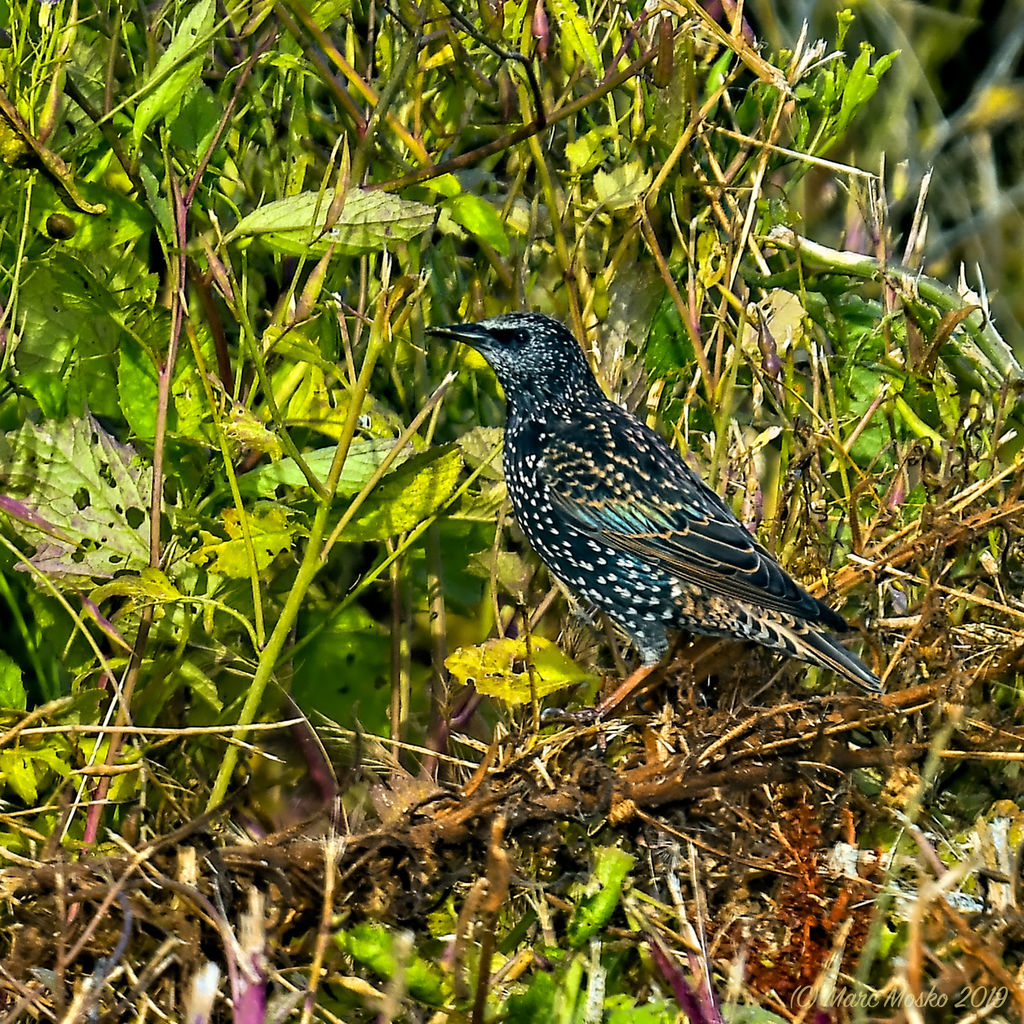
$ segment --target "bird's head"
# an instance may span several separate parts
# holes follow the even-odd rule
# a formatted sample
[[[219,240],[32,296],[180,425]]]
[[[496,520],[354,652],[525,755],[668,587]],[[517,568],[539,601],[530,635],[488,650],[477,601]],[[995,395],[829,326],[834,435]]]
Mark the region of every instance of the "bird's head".
[[[534,400],[550,405],[574,404],[601,394],[582,350],[570,331],[560,322],[546,315],[515,311],[472,323],[447,325],[429,328],[431,334],[467,344],[481,354],[491,366],[500,382],[511,407],[521,406]]]

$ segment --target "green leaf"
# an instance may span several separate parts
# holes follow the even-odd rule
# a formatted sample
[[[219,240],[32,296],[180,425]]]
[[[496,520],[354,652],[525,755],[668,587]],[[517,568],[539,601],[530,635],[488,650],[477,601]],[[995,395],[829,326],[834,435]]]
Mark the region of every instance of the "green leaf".
[[[153,218],[147,209],[133,197],[124,195],[100,181],[80,181],[79,186],[81,191],[92,203],[105,206],[103,214],[87,214],[75,209],[69,209],[58,191],[49,181],[43,180],[32,193],[32,211],[33,221],[40,233],[47,234],[47,219],[54,213],[67,217],[74,225],[74,234],[61,242],[64,249],[80,251],[85,250],[111,250],[141,237],[152,228]]]
[[[159,59],[145,86],[145,93],[137,109],[132,131],[134,144],[138,146],[150,125],[162,117],[169,125],[177,117],[182,105],[198,87],[214,20],[215,0],[199,0],[187,6],[187,13],[166,49]]]
[[[0,510],[6,512],[17,534],[37,548],[29,562],[43,573],[65,579],[92,577],[108,578],[124,570],[142,570],[149,562],[149,513],[152,485],[152,470],[130,446],[122,445],[91,416],[62,422],[26,423],[18,430],[0,437]]]
[[[723,1007],[723,1016],[726,1024],[786,1024],[786,1019],[758,1006],[733,1004]],[[608,1024],[612,1024],[611,1019]]]
[[[158,371],[149,352],[135,338],[125,338],[119,353],[117,373],[117,386],[121,409],[135,435],[151,444],[155,438],[159,393]],[[206,425],[206,411],[201,380],[192,359],[182,355],[175,363],[167,420],[167,430],[170,435],[204,443],[210,440]],[[161,341],[160,330],[166,325],[169,331],[169,316],[165,310],[153,312],[149,320],[140,326],[158,345]],[[212,357],[212,347],[208,331],[200,330],[199,344]]]
[[[5,783],[28,805],[37,803],[40,783],[52,772],[61,778],[66,778],[70,773],[70,766],[53,746],[24,747],[21,746],[0,751],[0,781]]]
[[[171,140],[175,145],[189,153],[203,155],[211,143],[222,113],[212,92],[204,85],[200,84],[196,91],[182,106],[180,114],[175,120],[170,133]]]
[[[436,966],[420,957],[410,948],[408,955],[400,966],[395,936],[382,926],[366,922],[347,930],[336,933],[335,940],[340,949],[347,953],[358,963],[367,967],[383,979],[392,980],[401,968],[410,996],[430,1006],[442,1006],[447,1000],[444,976]]]
[[[634,206],[638,199],[647,192],[653,180],[652,170],[643,168],[638,159],[615,167],[611,172],[597,171],[594,176],[594,189],[598,199],[606,209],[614,211]]]
[[[434,178],[429,179],[422,183],[423,187],[435,192],[445,197],[452,198],[458,196],[462,191],[457,178],[452,173],[447,173]]]
[[[139,166],[139,173],[146,190],[148,206],[155,218],[163,244],[169,250],[175,238],[174,220],[172,210],[161,182],[145,163]]]
[[[601,1024],[676,1024],[680,1017],[678,1004],[668,1000],[653,1000],[638,1006],[634,996],[623,993],[607,997]],[[776,1018],[777,1024],[785,1024],[780,1018]],[[732,1019],[727,1024],[737,1024]]]
[[[670,296],[666,296],[653,319],[644,355],[647,372],[654,379],[662,378],[677,373],[683,368],[692,366],[696,359],[693,345],[680,317],[674,302]]]
[[[872,97],[877,90],[881,76],[888,70],[899,51],[894,51],[882,57],[872,66],[870,61],[875,49],[869,44],[862,41],[860,52],[854,64],[850,69],[844,86],[835,132],[841,135],[859,111]]]
[[[211,571],[233,578],[247,578],[252,569],[238,510],[229,507],[222,512],[221,517],[228,540],[223,539],[206,531],[199,531],[203,541],[202,547],[189,558],[197,564],[204,565],[212,561]],[[275,505],[265,511],[248,514],[247,518],[257,570],[263,572],[281,552],[293,546],[296,530],[287,524],[287,510]]]
[[[555,1013],[556,985],[552,975],[544,971],[539,971],[533,976],[528,989],[524,992],[511,995],[508,1000],[506,1020],[507,1024],[535,1024],[540,1021],[554,1021],[558,1019]]]
[[[107,283],[97,276],[85,262],[67,253],[57,253],[52,259],[40,262],[20,291],[24,327],[14,356],[18,383],[30,392],[46,418],[62,418],[67,412],[80,413],[87,409],[98,415],[117,415],[117,398],[112,371],[116,352],[125,335],[118,319],[121,311]]]
[[[173,603],[183,599],[183,595],[170,581],[162,570],[148,566],[139,573],[125,573],[118,576],[112,581],[97,588],[91,592],[90,599],[94,604],[99,605],[111,597],[129,598],[139,604],[162,604]]]
[[[567,928],[567,935],[570,945],[577,948],[583,945],[607,923],[619,902],[623,882],[635,862],[635,858],[617,847],[604,847],[597,851],[594,874],[590,887],[596,883],[600,888],[580,899]]]
[[[0,751],[0,777],[15,793],[23,801],[29,805],[35,804],[38,796],[38,786],[35,772],[31,760],[19,750]]]
[[[355,725],[356,708],[360,725],[374,734],[385,734],[388,726],[389,700],[387,690],[379,687],[379,682],[390,675],[391,640],[387,630],[362,608],[354,603],[342,609],[307,608],[300,619],[301,643],[294,658],[295,669],[291,691],[297,703],[308,713],[316,712],[345,725]]]
[[[310,16],[321,29],[328,29],[342,18],[348,15],[352,6],[352,0],[319,0],[310,6]]]
[[[0,649],[0,707],[24,711],[27,705],[26,691],[22,679],[22,671],[16,662],[5,652]]]
[[[848,8],[844,8],[837,12],[837,27],[836,48],[840,50],[843,46],[849,30],[856,21],[856,16],[853,11]]]
[[[579,175],[590,174],[605,158],[604,138],[607,134],[606,129],[596,128],[584,134],[566,145],[565,150],[573,175]]]
[[[358,541],[381,540],[412,529],[441,507],[453,492],[462,466],[462,457],[457,445],[452,444],[434,448],[408,459],[400,469],[387,475],[378,487],[373,490],[360,512],[346,528],[342,535],[344,539]]]
[[[183,659],[178,665],[178,674],[188,686],[190,693],[197,697],[209,706],[216,712],[220,712],[223,707],[223,703],[217,691],[214,681],[203,671],[187,659]]]
[[[328,227],[327,219],[336,196],[335,190],[327,189],[323,193],[308,191],[265,204],[243,218],[227,236],[227,242],[259,236],[274,249],[293,255],[321,255],[333,242],[337,252],[352,255],[377,251],[393,243],[407,241],[426,231],[433,223],[436,213],[431,207],[379,191],[370,191],[352,188],[348,193],[341,211]]]
[[[587,20],[582,17],[578,8],[572,0],[549,0],[549,10],[558,24],[563,42],[567,44],[569,52],[585,61],[595,76],[600,77],[605,73],[596,41]]]
[[[460,648],[446,658],[445,665],[452,677],[464,684],[473,683],[479,693],[497,698],[510,705],[519,705],[529,702],[535,693],[539,699],[575,683],[596,683],[598,678],[577,665],[550,640],[535,636],[530,638],[529,651],[524,637],[493,639],[472,647]],[[527,665],[528,652],[532,657],[533,669],[532,677]]]
[[[339,480],[337,492],[339,497],[353,496],[359,492],[395,445],[394,438],[381,438],[355,441],[351,444]],[[281,460],[263,465],[238,478],[241,494],[272,498],[278,496],[278,488],[283,486],[308,488],[308,482],[295,462],[290,459]],[[325,485],[337,448],[333,445],[303,453],[304,460],[316,479]],[[416,450],[409,444],[396,457],[392,465],[393,470],[406,461]]]
[[[447,201],[446,206],[453,219],[471,234],[494,248],[503,256],[508,257],[510,250],[510,246],[502,221],[494,207],[481,197],[468,194],[462,194]]]

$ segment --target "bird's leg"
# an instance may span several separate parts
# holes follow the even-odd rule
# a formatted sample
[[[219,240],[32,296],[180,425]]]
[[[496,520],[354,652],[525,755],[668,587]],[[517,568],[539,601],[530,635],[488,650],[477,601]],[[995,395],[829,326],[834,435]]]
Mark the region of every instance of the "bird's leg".
[[[574,712],[558,711],[551,715],[552,709],[548,709],[544,716],[546,721],[562,721],[580,725],[591,724],[605,719],[630,697],[639,691],[652,674],[661,667],[661,663],[642,665],[633,671],[609,696],[600,701],[597,705]]]
[[[661,667],[660,661],[652,664],[642,664],[637,668],[609,695],[603,699],[591,710],[595,720],[602,720],[630,698],[640,691],[653,673]]]

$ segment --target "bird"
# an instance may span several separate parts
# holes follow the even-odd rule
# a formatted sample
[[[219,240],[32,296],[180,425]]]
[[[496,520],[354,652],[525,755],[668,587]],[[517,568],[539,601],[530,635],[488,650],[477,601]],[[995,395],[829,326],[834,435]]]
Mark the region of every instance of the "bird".
[[[835,638],[850,627],[838,613],[803,589],[741,523],[729,507],[658,433],[604,395],[581,347],[564,323],[544,314],[511,311],[482,320],[427,328],[432,335],[470,346],[488,362],[505,393],[506,413],[503,467],[513,513],[529,543],[554,577],[590,606],[604,613],[630,637],[639,657],[639,667],[600,708],[600,715],[619,704],[665,659],[674,631],[749,641],[833,671],[868,692],[882,692],[879,677]]]

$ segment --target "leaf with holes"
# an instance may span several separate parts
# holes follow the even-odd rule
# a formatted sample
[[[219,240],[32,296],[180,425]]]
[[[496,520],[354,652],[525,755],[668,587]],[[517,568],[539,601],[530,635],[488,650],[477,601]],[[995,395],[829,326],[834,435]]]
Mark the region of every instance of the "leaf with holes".
[[[91,416],[60,422],[26,423],[18,430],[0,436],[0,487],[6,500],[1,507],[18,535],[36,549],[29,560],[34,569],[71,584],[91,578],[109,578],[124,570],[142,570],[149,562],[149,510],[152,486],[152,469],[131,446],[121,444]]]
[[[212,560],[212,571],[234,578],[246,578],[252,570],[246,541],[237,508],[228,508],[222,512],[221,517],[227,540],[205,531],[200,531],[204,545],[190,557],[197,564],[203,565]],[[293,546],[296,531],[287,523],[288,511],[280,507],[270,507],[248,514],[248,525],[257,571],[263,572],[282,551]]]
[[[524,638],[503,638],[489,640],[482,644],[455,650],[445,661],[445,666],[453,678],[464,684],[472,682],[480,693],[497,698],[508,704],[517,705],[529,702],[533,695],[542,698],[558,690],[577,683],[595,683],[597,677],[578,666],[551,641],[541,637],[533,636],[528,647]],[[532,661],[532,674],[527,664],[528,656]]]

